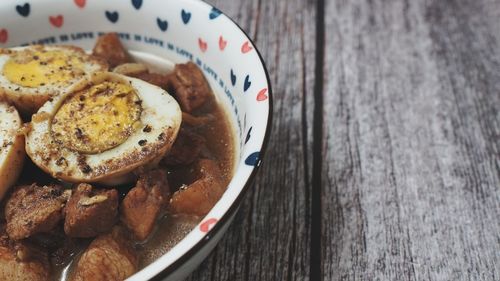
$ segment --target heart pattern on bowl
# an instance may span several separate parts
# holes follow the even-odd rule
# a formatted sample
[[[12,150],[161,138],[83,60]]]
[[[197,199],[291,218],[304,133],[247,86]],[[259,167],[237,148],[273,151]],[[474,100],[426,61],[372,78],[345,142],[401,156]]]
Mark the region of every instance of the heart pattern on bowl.
[[[200,38],[199,37],[198,42],[199,46],[201,51],[204,52],[206,52],[208,48],[208,46],[207,42]]]
[[[114,11],[105,11],[106,18],[110,21],[110,22],[115,23],[118,21],[119,17],[119,16],[118,12]]]
[[[168,26],[168,22],[165,20],[163,20],[159,18],[157,18],[157,24],[161,31],[165,32],[167,30]]]
[[[28,17],[30,13],[31,7],[29,3],[25,3],[24,5],[18,5],[16,6],[16,10],[18,13],[20,15],[24,17]]]
[[[186,11],[187,10],[182,9],[181,12],[181,17],[184,24],[188,24],[191,18],[191,13]]]
[[[244,55],[245,54],[249,52],[253,49],[250,45],[250,43],[251,42],[247,41],[242,45],[241,50],[241,51]]]
[[[250,76],[248,74],[245,78],[244,85],[244,92],[246,92],[250,87],[252,83],[250,80]]]
[[[55,27],[59,28],[63,25],[64,19],[65,18],[61,15],[56,15],[58,16],[49,16],[49,20],[51,24]]]
[[[214,7],[213,7],[209,15],[209,19],[212,20],[213,20],[219,17],[222,13],[221,11]]]
[[[231,69],[230,72],[230,78],[232,86],[235,86],[236,85],[236,81],[237,77],[236,76],[234,73],[233,69]]]
[[[258,166],[260,163],[260,152],[255,152],[251,154],[245,159],[245,164],[251,166]]]
[[[248,143],[249,139],[250,141],[251,135],[251,134],[253,127],[250,127],[250,128],[247,133],[245,140],[245,144]]]
[[[224,51],[225,47],[226,49],[227,44],[227,40],[224,40],[223,36],[221,35],[219,38],[219,49],[222,51]]]
[[[86,3],[86,0],[74,0],[75,4],[80,8],[84,8]]]
[[[263,89],[258,93],[256,98],[258,102],[266,100],[268,98],[267,93],[268,90],[269,89],[265,88]]]
[[[201,223],[199,228],[201,232],[207,233],[218,221],[218,219],[214,218],[210,218],[208,219],[207,219]]]
[[[8,31],[5,29],[0,29],[0,42],[1,44],[5,44],[8,40]]]
[[[143,1],[141,0],[132,0],[132,4],[135,9],[139,10],[141,7],[143,3]]]

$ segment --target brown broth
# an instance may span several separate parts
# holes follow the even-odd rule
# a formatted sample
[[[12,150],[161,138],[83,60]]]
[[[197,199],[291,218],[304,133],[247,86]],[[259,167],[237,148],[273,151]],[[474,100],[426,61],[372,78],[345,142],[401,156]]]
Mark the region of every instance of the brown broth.
[[[234,159],[235,155],[234,148],[234,136],[227,116],[222,106],[213,101],[209,101],[207,106],[196,112],[200,115],[207,114],[212,114],[215,118],[205,126],[197,128],[192,131],[204,137],[206,141],[206,145],[209,150],[201,153],[204,154],[211,154],[202,156],[215,160],[218,164],[222,173],[221,177],[225,186],[229,184],[233,174]],[[140,256],[140,267],[141,269],[160,257],[167,252],[188,234],[200,221],[202,217],[172,215],[167,213],[159,222],[156,230],[151,236],[146,243],[137,246]],[[193,172],[191,168],[173,169],[168,169],[170,187],[177,190],[181,185],[193,182]]]
[[[213,99],[204,106],[192,114],[199,116],[209,114],[215,117],[207,124],[197,128],[190,127],[189,130],[204,137],[207,146],[202,152],[202,157],[211,159],[217,162],[222,173],[221,177],[225,186],[229,184],[233,174],[235,155],[235,137],[227,115],[222,105]],[[201,217],[166,214],[158,222],[155,230],[145,242],[135,244],[139,259],[140,270],[166,253],[188,234],[200,221]],[[51,258],[52,272],[52,280],[66,280],[68,275],[81,254],[90,243],[91,239],[75,239],[76,243],[72,248],[68,249],[70,253],[65,260],[55,262],[55,258]],[[56,181],[33,164],[28,157],[17,185],[35,183],[42,184],[48,184]],[[188,184],[195,180],[195,175],[191,166],[178,168],[174,167],[163,167],[168,171],[169,184],[173,192],[184,184]],[[122,193],[121,199],[134,185],[128,185],[116,188]],[[59,246],[53,249],[46,249],[52,257]]]

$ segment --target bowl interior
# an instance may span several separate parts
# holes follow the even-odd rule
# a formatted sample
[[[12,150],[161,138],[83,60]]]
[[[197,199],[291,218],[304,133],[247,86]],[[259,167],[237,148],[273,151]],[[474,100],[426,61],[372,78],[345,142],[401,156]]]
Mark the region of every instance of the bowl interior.
[[[261,151],[269,121],[270,90],[264,66],[256,49],[250,40],[238,26],[218,10],[201,1],[193,0],[178,1],[172,0],[133,0],[129,1],[113,0],[102,1],[96,0],[2,0],[0,4],[0,48],[32,44],[53,44],[76,45],[88,50],[92,48],[98,36],[106,32],[118,32],[124,45],[130,50],[143,52],[169,60],[175,63],[193,61],[202,69],[218,99],[224,106],[232,122],[236,138],[237,153],[234,177],[223,197],[201,223],[168,253],[136,275],[141,278],[150,278],[173,263],[206,237],[207,233],[226,213],[239,196],[254,170],[260,163]]]

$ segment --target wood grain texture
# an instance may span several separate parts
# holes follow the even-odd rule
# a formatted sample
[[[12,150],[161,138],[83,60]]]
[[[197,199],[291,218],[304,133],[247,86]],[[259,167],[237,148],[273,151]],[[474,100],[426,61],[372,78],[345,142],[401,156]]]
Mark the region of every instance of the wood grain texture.
[[[325,111],[325,148],[323,194],[323,267],[325,280],[377,279],[382,280],[498,280],[500,276],[500,207],[498,163],[500,89],[499,44],[492,35],[500,31],[500,21],[488,17],[489,9],[500,9],[499,5],[481,6],[475,1],[350,1],[341,3],[329,2],[326,10],[328,15],[326,47],[337,52],[329,52],[325,61],[326,79],[325,103],[335,110]]]
[[[500,280],[500,2],[467,0],[448,1],[370,0],[335,1],[269,0],[211,0],[212,3],[234,19],[254,38],[270,70],[275,102],[273,132],[263,168],[230,229],[213,253],[188,280]]]

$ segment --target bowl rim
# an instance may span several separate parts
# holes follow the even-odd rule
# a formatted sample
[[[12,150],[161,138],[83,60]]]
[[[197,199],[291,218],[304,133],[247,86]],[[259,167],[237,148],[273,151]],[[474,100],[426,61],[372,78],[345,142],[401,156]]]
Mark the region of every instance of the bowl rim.
[[[208,244],[211,239],[219,232],[232,216],[239,208],[246,194],[255,181],[256,176],[262,165],[263,160],[267,151],[272,128],[274,98],[269,72],[265,62],[261,53],[258,49],[254,41],[244,29],[234,20],[223,12],[222,12],[244,35],[254,47],[264,71],[268,88],[268,113],[266,127],[264,137],[259,155],[259,162],[252,169],[252,171],[238,195],[231,204],[227,210],[213,227],[197,242],[192,246],[183,254],[162,270],[154,275],[150,280],[163,280],[182,266],[204,247]],[[216,7],[202,0],[194,0],[198,2],[220,10]],[[235,174],[239,170],[235,169]]]
[[[165,252],[151,263],[142,268],[129,277],[133,280],[137,278],[147,278],[153,280],[161,280],[169,276],[185,265],[208,244],[213,241],[217,233],[220,233],[232,218],[241,205],[244,197],[253,184],[266,153],[270,138],[272,126],[273,116],[274,97],[269,72],[262,55],[254,41],[244,29],[234,20],[213,5],[202,0],[184,1],[184,5],[201,6],[219,11],[228,21],[224,24],[238,33],[249,42],[256,54],[252,59],[262,82],[266,81],[267,97],[266,106],[267,114],[257,118],[260,120],[267,118],[266,123],[260,122],[258,128],[261,133],[258,139],[260,144],[255,147],[258,151],[258,155],[256,163],[250,167],[243,165],[241,160],[235,161],[233,175],[228,186],[234,184],[236,188],[230,198],[224,201],[224,196],[216,202],[223,204],[218,204],[213,207],[208,214],[200,218],[200,222],[194,227],[178,242],[174,246],[175,249],[182,241],[186,241],[184,247],[179,248],[178,254],[167,262],[160,262],[161,257],[163,257],[169,252]],[[195,239],[187,237],[190,233],[192,234],[201,224],[205,220],[215,211],[218,212],[218,221],[207,231],[203,230],[201,235],[197,235]],[[236,176],[244,170],[243,177],[235,181]],[[12,0],[7,2],[5,6],[15,2]],[[143,271],[149,267],[149,271]]]

